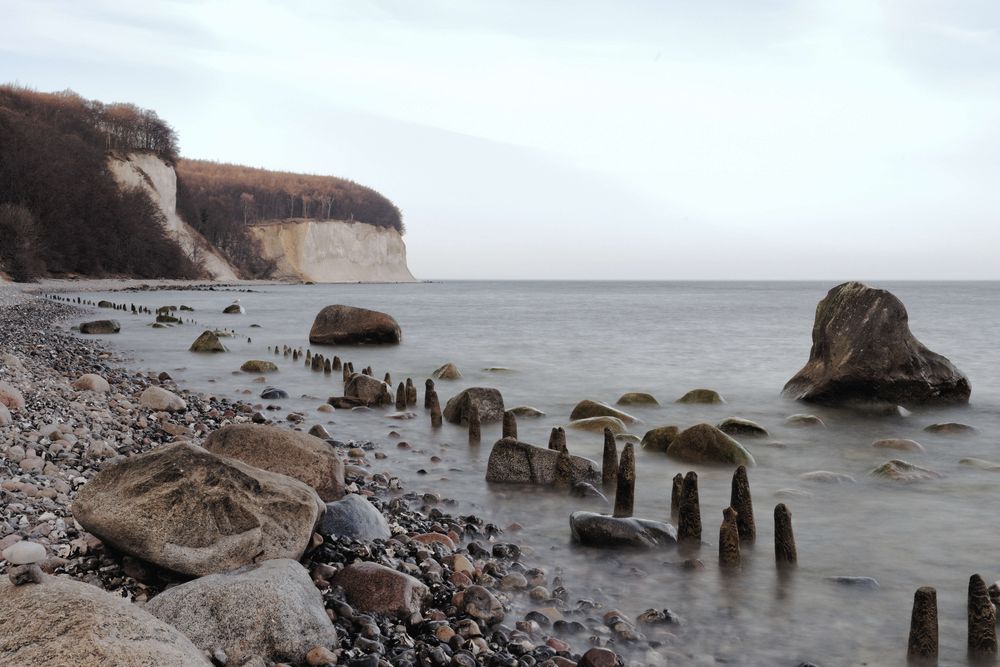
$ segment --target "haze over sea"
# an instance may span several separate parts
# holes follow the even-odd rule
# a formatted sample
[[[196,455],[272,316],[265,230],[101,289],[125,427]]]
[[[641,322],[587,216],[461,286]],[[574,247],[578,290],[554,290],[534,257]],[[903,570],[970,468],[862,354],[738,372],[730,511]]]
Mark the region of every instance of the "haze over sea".
[[[631,617],[649,608],[669,608],[684,619],[671,650],[686,657],[673,664],[789,664],[789,659],[814,660],[824,665],[903,664],[913,591],[922,585],[938,588],[942,662],[965,665],[966,582],[978,570],[988,582],[1000,577],[1000,571],[982,572],[994,533],[995,490],[1000,474],[958,463],[966,457],[1000,461],[996,438],[1000,428],[1000,350],[994,340],[1000,309],[996,283],[948,282],[871,283],[895,293],[908,308],[911,331],[929,348],[950,358],[971,379],[971,406],[917,411],[905,417],[872,417],[800,404],[780,397],[781,386],[807,361],[815,307],[833,282],[460,282],[395,285],[262,285],[247,293],[212,291],[88,293],[84,297],[149,306],[189,305],[197,325],[150,330],[149,317],[117,313],[123,332],[108,339],[137,369],[169,372],[181,386],[234,399],[253,399],[265,387],[237,370],[245,359],[273,359],[282,369],[267,382],[290,392],[275,417],[302,410],[306,425],[324,423],[337,440],[378,441],[389,456],[375,465],[401,478],[410,491],[436,491],[458,503],[448,511],[475,513],[501,526],[522,525],[515,541],[530,548],[576,595],[601,601]],[[572,407],[583,398],[613,403],[625,391],[648,391],[659,399],[661,406],[624,408],[645,422],[629,428],[636,436],[655,426],[716,423],[731,415],[754,420],[769,430],[770,438],[743,441],[758,462],[749,472],[758,524],[758,545],[745,553],[741,576],[727,578],[716,566],[717,529],[729,500],[731,471],[679,464],[660,454],[637,449],[636,516],[668,521],[671,477],[694,468],[700,476],[704,570],[685,572],[675,550],[639,552],[585,549],[571,545],[568,516],[577,509],[605,510],[598,501],[521,487],[488,486],[483,480],[490,447],[500,434],[499,424],[484,425],[481,446],[468,446],[465,428],[448,424],[434,431],[421,407],[413,421],[394,421],[384,411],[315,411],[330,396],[341,395],[341,376],[313,372],[288,358],[268,356],[268,346],[307,347],[312,319],[323,306],[339,302],[392,313],[404,330],[401,346],[314,349],[400,381],[410,376],[420,388],[435,368],[450,360],[464,373],[459,381],[436,381],[442,402],[469,386],[500,388],[507,406],[532,405],[547,415],[518,421],[520,439],[544,446],[552,427],[567,424]],[[798,571],[779,579],[774,566],[771,510],[779,501],[791,508],[799,553]],[[871,477],[869,471],[894,457],[943,473],[941,479],[906,485]],[[229,354],[197,355],[186,350],[203,328],[234,327],[242,336],[228,340]],[[569,451],[600,461],[602,436],[568,429]],[[961,438],[925,434],[924,426],[948,420],[975,425],[979,434]],[[725,405],[680,405],[672,402],[692,388],[717,389]],[[891,452],[871,447],[874,440],[892,437],[918,439],[927,452]],[[826,429],[790,428],[783,423],[786,416],[804,411],[822,416]],[[824,484],[798,479],[816,469],[849,474],[856,483]],[[830,582],[834,576],[875,577],[878,590]],[[222,309],[238,296],[247,312],[223,316]],[[791,487],[809,495],[778,498],[774,492]],[[391,431],[413,445],[412,450],[396,449]]]

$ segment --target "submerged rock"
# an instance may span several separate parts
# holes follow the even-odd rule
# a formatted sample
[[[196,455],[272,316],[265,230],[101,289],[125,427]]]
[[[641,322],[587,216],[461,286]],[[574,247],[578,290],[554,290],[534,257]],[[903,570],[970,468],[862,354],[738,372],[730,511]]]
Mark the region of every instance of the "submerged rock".
[[[856,482],[855,478],[848,474],[821,470],[817,471],[813,471],[801,474],[799,478],[804,481],[834,484],[852,484]]]
[[[902,302],[888,291],[871,288],[859,282],[849,282],[834,287],[818,305],[812,335],[812,347],[808,362],[784,387],[783,394],[794,399],[833,405],[874,404],[902,405],[908,407],[930,404],[966,403],[972,391],[968,379],[946,358],[929,350],[918,341],[909,330],[907,312]]]
[[[519,417],[534,418],[545,416],[546,413],[536,408],[529,406],[518,406],[510,409],[510,411]]]
[[[933,479],[937,479],[943,477],[941,473],[909,463],[905,461],[893,459],[872,470],[870,474],[877,477],[882,477],[902,482],[908,482],[923,481]]]
[[[688,392],[683,396],[675,401],[676,403],[689,404],[721,404],[726,402],[718,392],[708,389],[695,389]]]
[[[724,420],[717,425],[717,428],[726,434],[735,437],[768,437],[769,433],[765,428],[750,420],[732,417]]]
[[[269,660],[300,663],[310,649],[317,646],[337,648],[337,633],[325,611],[323,599],[304,567],[295,560],[275,559],[229,573],[210,575],[170,588],[153,598],[145,607],[150,613],[184,633],[199,648],[210,651],[221,648],[233,664],[241,664],[252,656],[260,656]]]
[[[880,587],[878,581],[872,577],[856,576],[831,576],[825,578],[825,580],[839,585],[870,590],[878,590]]]
[[[362,541],[370,541],[378,539],[388,539],[391,535],[390,528],[385,518],[374,505],[359,494],[349,494],[340,500],[328,503],[317,530],[322,536],[341,537]]]
[[[660,404],[655,397],[649,393],[639,392],[627,392],[620,397],[615,404],[622,405],[639,405],[656,406]]]
[[[598,433],[603,433],[604,429],[609,429],[615,434],[621,434],[627,431],[627,427],[623,421],[613,416],[599,416],[572,421],[566,427],[581,430]]]
[[[359,405],[370,407],[393,404],[391,387],[384,382],[368,375],[357,373],[352,376],[345,387],[344,392],[345,397],[354,401]]]
[[[755,466],[755,461],[752,455],[738,442],[715,427],[708,424],[698,424],[679,433],[667,448],[666,453],[669,457],[689,463],[713,465],[738,465]]]
[[[206,330],[193,342],[189,349],[192,352],[208,352],[212,353],[221,352],[227,352],[226,348],[220,339],[219,335],[213,331]]]
[[[660,427],[647,431],[644,435],[641,441],[641,447],[646,450],[661,452],[666,452],[669,446],[679,433],[679,427],[670,425]]]
[[[578,511],[570,515],[570,526],[573,540],[586,546],[603,547],[639,547],[643,548],[666,547],[677,545],[677,531],[671,524],[631,517],[615,517],[589,512]]]
[[[823,428],[826,426],[823,420],[819,416],[808,414],[794,414],[785,419],[785,425],[793,427],[816,427]]]
[[[461,379],[462,375],[456,365],[450,362],[448,362],[434,371],[433,376],[438,379],[449,380],[454,380]]]
[[[552,485],[557,483],[559,451],[538,447],[512,439],[501,439],[494,444],[490,454],[486,475],[486,482]],[[573,482],[583,482],[596,483],[599,479],[598,465],[592,460],[577,456],[569,455],[570,470],[568,472]]]
[[[340,345],[377,344],[397,344],[401,342],[401,330],[396,320],[388,314],[377,311],[345,305],[330,305],[322,309],[315,319],[310,331],[309,340],[311,344]]]
[[[978,433],[978,429],[969,425],[952,422],[950,423],[938,423],[932,424],[924,428],[924,432],[940,435],[970,435]]]
[[[39,584],[16,586],[6,582],[0,583],[0,664],[14,666],[106,665],[111,666],[211,665],[200,650],[181,632],[120,596],[108,593],[94,586],[62,577],[44,576]]]
[[[453,424],[468,424],[470,411],[473,404],[477,407],[480,423],[491,423],[502,422],[505,409],[502,395],[497,388],[472,387],[465,390],[448,400],[443,412],[444,419]]]
[[[890,438],[877,440],[872,443],[872,447],[882,449],[891,449],[905,451],[923,452],[925,449],[921,444],[913,440],[897,438]]]
[[[283,389],[272,387],[268,387],[261,392],[260,396],[262,399],[269,400],[285,399],[289,398],[289,394]]]
[[[211,433],[204,443],[204,448],[215,454],[236,459],[252,466],[298,479],[316,490],[322,500],[329,502],[343,497],[345,492],[344,465],[332,447],[323,440],[309,434],[273,426],[250,424],[226,425]]]
[[[614,417],[626,424],[631,424],[639,421],[635,417],[608,405],[604,403],[593,401],[588,399],[579,402],[574,408],[570,415],[570,419],[574,421],[596,417]]]
[[[176,572],[197,576],[231,570],[261,559],[300,558],[325,507],[314,490],[298,480],[210,453],[202,448],[182,440],[106,466],[80,490],[72,506],[73,516],[84,528],[118,550]]]

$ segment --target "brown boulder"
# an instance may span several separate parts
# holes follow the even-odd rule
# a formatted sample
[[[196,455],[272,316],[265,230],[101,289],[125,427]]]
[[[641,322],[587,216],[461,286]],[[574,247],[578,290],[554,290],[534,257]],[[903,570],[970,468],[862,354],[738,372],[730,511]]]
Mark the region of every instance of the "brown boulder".
[[[550,485],[557,483],[559,451],[537,447],[509,437],[498,441],[494,444],[489,457],[486,475],[486,482]],[[593,460],[571,455],[569,459],[570,475],[574,481],[595,483],[599,478],[598,466]]]
[[[356,562],[345,567],[332,578],[332,584],[343,588],[349,603],[357,610],[366,613],[375,613],[400,616],[409,616],[420,611],[421,603],[429,592],[426,586],[414,577],[374,562]]]
[[[444,419],[451,423],[458,424],[468,423],[468,417],[470,409],[473,403],[478,407],[480,423],[493,423],[502,421],[505,409],[502,395],[499,390],[492,388],[473,387],[465,390],[450,399],[445,406],[443,413]]]
[[[356,405],[371,407],[391,404],[393,400],[390,386],[384,382],[368,375],[356,373],[350,379],[344,389],[345,397]]]
[[[585,399],[577,404],[571,412],[570,419],[575,421],[595,417],[613,417],[618,419],[627,424],[631,424],[640,421],[633,416],[625,412],[612,407],[604,403]]]
[[[377,311],[345,305],[331,305],[322,309],[316,317],[309,334],[310,344],[339,345],[378,344],[398,344],[401,340],[401,330],[396,320],[388,314]]]
[[[689,463],[712,465],[741,465],[752,466],[756,464],[754,458],[741,444],[712,425],[706,424],[698,424],[680,432],[667,448],[666,453],[669,457]]]
[[[652,451],[665,452],[676,437],[680,429],[676,426],[670,425],[660,427],[647,431],[644,435],[641,441],[641,447],[646,450]]]
[[[334,501],[344,496],[344,465],[331,446],[321,439],[310,434],[272,426],[252,424],[227,425],[211,433],[204,443],[205,449],[220,456],[230,457],[252,466],[298,479],[314,488],[324,502]]]

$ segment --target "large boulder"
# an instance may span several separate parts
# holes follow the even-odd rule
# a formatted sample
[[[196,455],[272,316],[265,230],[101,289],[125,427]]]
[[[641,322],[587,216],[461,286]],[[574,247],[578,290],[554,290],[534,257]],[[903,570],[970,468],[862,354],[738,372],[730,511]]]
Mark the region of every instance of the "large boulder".
[[[555,450],[545,449],[521,442],[513,438],[504,438],[494,444],[489,457],[486,475],[486,482],[552,485],[557,481],[557,464],[560,453]],[[600,475],[598,466],[594,461],[578,456],[570,456],[570,474],[574,482],[596,482]]]
[[[278,372],[278,366],[273,362],[266,360],[248,360],[242,364],[240,370],[249,373],[269,373]]]
[[[99,393],[109,393],[111,388],[109,383],[101,376],[96,374],[88,373],[81,376],[71,384],[73,389],[79,391],[91,391]]]
[[[230,457],[252,466],[298,479],[315,489],[323,501],[328,502],[342,498],[345,492],[344,464],[330,445],[320,438],[298,431],[272,426],[253,424],[226,425],[211,433],[204,443],[205,449],[220,456]]]
[[[206,330],[193,342],[189,349],[192,352],[209,352],[214,353],[227,351],[218,334],[214,331]]]
[[[688,463],[710,465],[741,465],[752,466],[756,464],[754,458],[741,444],[712,425],[706,424],[698,424],[682,431],[677,435],[666,449],[666,453],[669,457]]]
[[[177,412],[184,411],[188,408],[186,402],[174,393],[160,387],[150,386],[140,395],[139,400],[141,406],[157,411],[172,412]]]
[[[614,517],[591,512],[579,511],[570,515],[570,524],[573,541],[587,546],[602,547],[636,547],[645,548],[674,546],[678,540],[675,527],[667,523],[631,517]]]
[[[357,610],[366,613],[374,613],[406,617],[420,611],[421,603],[429,594],[428,588],[416,578],[385,566],[372,562],[356,562],[345,567],[333,577],[331,584],[343,587],[348,602]]]
[[[462,378],[462,374],[454,363],[448,362],[437,369],[433,372],[433,376],[438,379],[447,380],[456,380]]]
[[[893,459],[873,469],[870,474],[875,476],[906,483],[936,479],[943,477],[942,473],[897,459]]]
[[[669,446],[677,436],[679,432],[679,427],[672,425],[654,428],[645,433],[641,441],[641,447],[645,450],[661,452],[666,452]]]
[[[644,392],[628,392],[619,397],[616,403],[619,405],[635,405],[658,406],[659,404],[658,400],[651,394]]]
[[[119,333],[121,327],[119,322],[115,320],[99,320],[80,324],[80,332],[84,334],[114,334]]]
[[[474,403],[478,408],[481,423],[492,423],[502,421],[505,409],[503,398],[499,390],[494,388],[473,387],[465,390],[448,400],[443,412],[444,419],[451,423],[458,424],[468,423],[469,411]]]
[[[153,598],[145,607],[150,613],[181,631],[200,649],[212,651],[221,647],[231,664],[240,665],[254,655],[267,660],[300,664],[309,650],[319,645],[333,650],[337,645],[337,633],[325,610],[322,596],[301,563],[288,559],[275,559],[232,572],[210,575],[170,588]]]
[[[392,534],[386,519],[376,507],[362,496],[357,494],[350,494],[337,501],[329,503],[316,531],[322,535],[335,538],[344,537],[360,541],[371,541],[377,539],[388,539]]]
[[[889,404],[910,407],[931,404],[967,403],[971,392],[969,381],[948,359],[927,349],[909,332],[907,312],[902,302],[888,291],[872,288],[857,282],[848,282],[833,288],[817,306],[812,336],[812,347],[808,362],[784,387],[784,395],[795,399],[831,405]]]
[[[0,585],[0,664],[14,667],[80,665],[98,665],[110,667],[135,667],[211,665],[200,650],[181,632],[118,595],[108,593],[94,586],[67,578],[44,576],[41,583],[14,586],[5,580]]]
[[[689,391],[683,396],[675,401],[676,403],[687,404],[721,404],[726,402],[719,393],[712,389],[694,389]]]
[[[345,397],[352,400],[355,404],[371,407],[390,404],[394,401],[391,387],[383,381],[368,375],[356,373],[350,379],[345,387],[344,392]]]
[[[313,489],[296,479],[250,466],[234,459],[222,457],[183,440],[106,466],[80,490],[72,506],[73,515],[84,528],[118,550],[176,572],[196,576],[228,571],[261,560],[280,558],[300,558],[306,548],[325,505]]]
[[[309,334],[310,343],[332,345],[378,344],[398,344],[401,340],[401,330],[396,320],[386,313],[345,305],[331,305],[322,309],[316,317]]]
[[[639,421],[637,418],[613,407],[601,402],[585,399],[577,404],[572,411],[570,415],[570,420],[579,420],[597,417],[614,417],[626,424],[631,424]]]

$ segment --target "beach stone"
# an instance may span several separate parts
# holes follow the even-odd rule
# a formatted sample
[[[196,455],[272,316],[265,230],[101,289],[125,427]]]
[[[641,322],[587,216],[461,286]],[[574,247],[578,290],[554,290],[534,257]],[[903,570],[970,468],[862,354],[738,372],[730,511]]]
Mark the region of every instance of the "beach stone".
[[[383,344],[397,344],[401,342],[401,330],[397,321],[388,314],[377,311],[345,305],[332,305],[324,307],[317,315],[309,333],[310,344],[335,345]]]
[[[633,405],[656,406],[660,404],[655,397],[649,393],[639,392],[628,392],[619,397],[619,399],[615,403],[619,405]]]
[[[871,476],[881,477],[901,482],[912,482],[943,478],[941,473],[906,462],[901,460],[893,459],[879,466],[871,471]]]
[[[880,586],[877,580],[871,577],[859,576],[830,576],[825,578],[826,581],[844,586],[869,590],[878,590]]]
[[[275,559],[231,572],[210,575],[167,589],[148,602],[145,608],[156,617],[180,630],[198,647],[204,650],[222,649],[229,660],[238,665],[251,656],[258,655],[270,660],[300,663],[312,647],[336,648],[337,632],[325,611],[322,596],[301,564],[292,559]]]
[[[245,311],[243,307],[239,304],[239,300],[236,302],[225,307],[222,314],[243,314]]]
[[[461,379],[462,375],[461,373],[455,364],[448,362],[434,371],[433,376],[438,379],[447,380],[454,380]]]
[[[44,561],[47,556],[45,546],[34,542],[23,540],[19,540],[2,551],[2,558],[12,565],[23,565],[36,564]]]
[[[669,446],[680,432],[678,426],[669,425],[655,428],[650,430],[645,433],[641,441],[641,447],[646,450],[660,452],[666,452]]]
[[[334,502],[327,503],[325,512],[316,530],[323,536],[342,537],[362,541],[370,541],[378,539],[390,539],[391,531],[385,518],[373,504],[358,494],[350,494]]]
[[[970,435],[978,433],[978,430],[974,427],[965,424],[950,422],[952,423],[938,423],[932,424],[924,428],[925,432],[941,435]]]
[[[325,508],[315,490],[296,479],[250,466],[234,459],[218,456],[185,440],[158,447],[146,453],[109,464],[80,489],[72,507],[73,517],[89,532],[123,552],[179,573],[197,576],[232,570],[260,559],[299,558],[308,545],[318,519]]]
[[[102,376],[95,374],[84,374],[72,383],[72,389],[79,391],[91,391],[99,393],[105,393],[110,392],[111,388],[109,383]]]
[[[270,361],[262,360],[248,360],[241,365],[241,371],[249,373],[271,373],[276,372],[279,370],[277,365]]]
[[[139,398],[140,405],[155,411],[174,412],[184,411],[188,408],[186,402],[174,393],[160,387],[152,386],[146,388]]]
[[[473,403],[478,407],[480,424],[502,422],[505,409],[502,394],[497,388],[472,387],[465,390],[448,400],[443,411],[443,418],[452,424],[468,424],[470,412]]]
[[[919,443],[913,440],[897,438],[875,440],[872,444],[872,447],[882,449],[891,449],[905,451],[924,452],[925,448]]]
[[[10,410],[17,411],[25,408],[25,400],[20,390],[14,387],[11,383],[0,381],[0,403]]]
[[[675,401],[676,403],[689,404],[721,404],[726,402],[718,392],[708,389],[695,389],[688,392],[683,396]]]
[[[211,433],[203,444],[204,448],[214,454],[239,460],[245,464],[297,479],[314,488],[325,503],[343,498],[345,492],[344,465],[334,449],[323,440],[312,435],[274,426],[251,424],[226,425]]]
[[[115,320],[98,320],[80,324],[80,332],[83,334],[115,334],[119,333],[121,327],[119,322]]]
[[[345,387],[344,392],[345,397],[352,399],[367,407],[372,407],[391,404],[391,389],[389,385],[382,381],[365,374],[353,374]]]
[[[619,667],[625,664],[614,652],[608,649],[595,647],[590,649],[584,653],[576,667]]]
[[[750,420],[732,417],[724,420],[717,425],[717,428],[724,433],[733,437],[768,437],[769,433],[765,428]]]
[[[755,466],[755,461],[752,455],[738,442],[715,427],[708,424],[698,424],[680,432],[667,448],[666,453],[669,457],[689,463],[712,465],[738,465]]]
[[[618,419],[627,424],[637,423],[639,420],[633,416],[626,413],[604,403],[593,401],[588,399],[579,402],[571,412],[570,417],[571,421],[586,419],[594,417],[613,417]]]
[[[536,408],[529,406],[518,406],[510,409],[510,411],[519,417],[536,418],[545,416],[546,413]]]
[[[605,548],[628,547],[650,548],[671,546],[677,543],[677,533],[675,527],[667,523],[632,517],[615,517],[589,512],[580,511],[570,514],[570,524],[572,538],[575,542],[588,546]]]
[[[627,431],[627,427],[622,420],[612,416],[598,416],[572,421],[567,424],[567,428],[597,433],[603,433],[605,429],[610,429],[612,433],[616,435],[621,434]]]
[[[813,471],[801,474],[799,478],[804,481],[808,481],[831,484],[852,484],[857,481],[850,475],[843,473],[819,470],[820,471]]]
[[[325,441],[331,438],[332,436],[324,426],[320,424],[314,424],[307,433],[310,435]],[[326,404],[325,404],[321,407],[333,408]],[[319,410],[325,412],[327,410]]]
[[[902,302],[888,291],[869,287],[859,282],[847,282],[832,288],[817,307],[812,336],[812,346],[808,362],[784,387],[783,394],[798,400],[835,405],[870,404],[901,405],[908,408],[928,404],[968,403],[971,389],[968,379],[946,358],[929,350],[914,337],[908,326],[908,315]]]
[[[217,333],[213,331],[206,330],[193,342],[189,349],[192,352],[205,352],[207,353],[228,352]]]
[[[784,422],[786,426],[795,427],[817,427],[822,428],[826,426],[822,419],[816,415],[806,414],[795,414],[786,418]]]
[[[38,585],[16,586],[6,582],[0,583],[0,664],[15,666],[34,666],[93,665],[146,667],[174,665],[194,666],[211,664],[199,649],[181,632],[119,595],[108,593],[94,586],[63,577],[44,576]]]
[[[478,585],[472,585],[460,593],[461,599],[457,606],[461,612],[488,626],[504,621],[505,613],[502,603],[485,587]]]
[[[419,612],[423,599],[428,596],[429,592],[426,586],[414,577],[373,562],[355,562],[343,568],[334,577],[330,583],[343,588],[348,601],[356,610],[367,613],[375,613],[406,617]]]
[[[557,482],[559,451],[535,446],[509,438],[499,440],[493,445],[488,462],[486,476],[486,482],[501,483],[552,485]],[[598,482],[600,475],[597,464],[592,460],[577,456],[569,455],[569,472],[573,482]]]

